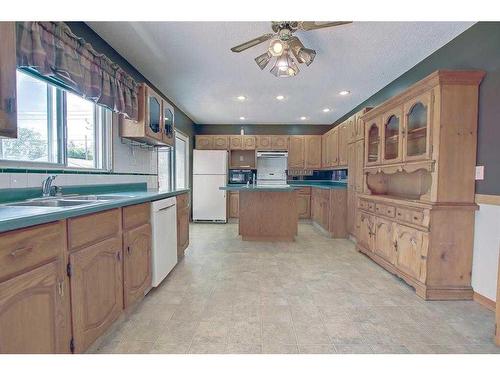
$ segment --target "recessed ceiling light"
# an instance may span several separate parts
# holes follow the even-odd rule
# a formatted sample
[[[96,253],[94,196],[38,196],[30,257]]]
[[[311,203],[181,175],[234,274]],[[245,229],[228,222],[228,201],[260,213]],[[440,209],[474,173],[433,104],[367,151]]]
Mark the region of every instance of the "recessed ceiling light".
[[[242,120],[245,120],[245,117],[242,116],[238,119]]]
[[[344,91],[340,91],[339,94],[339,95],[344,96],[348,95],[349,93],[350,95],[350,91],[346,90],[342,90]]]
[[[305,120],[308,118],[304,116],[302,116],[301,115],[300,120]]]
[[[330,112],[330,108],[324,108],[322,111],[325,113]]]
[[[247,99],[246,96],[241,95],[236,98],[240,101],[243,101]]]
[[[280,95],[276,96],[276,99],[281,101],[282,99],[283,101],[284,97],[283,95]]]

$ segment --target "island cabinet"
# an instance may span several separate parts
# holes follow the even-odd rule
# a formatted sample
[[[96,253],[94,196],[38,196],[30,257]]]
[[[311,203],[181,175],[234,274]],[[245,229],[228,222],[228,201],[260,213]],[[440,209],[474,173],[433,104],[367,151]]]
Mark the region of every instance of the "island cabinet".
[[[70,297],[68,279],[66,275],[66,259],[67,255],[65,222],[62,221],[8,232],[0,234],[0,354],[70,353],[71,334]]]
[[[176,197],[177,209],[177,254],[179,259],[183,257],[185,253],[185,251],[189,245],[189,232],[190,210],[190,198],[189,193],[185,193]]]
[[[78,353],[84,352],[96,339],[104,333],[119,316],[123,309],[123,299],[124,295],[123,280],[122,223],[121,209],[114,209],[89,215],[68,219],[68,241],[70,253],[68,267],[68,272],[70,276],[74,351]]]
[[[229,195],[228,201],[229,199],[229,210],[228,214],[229,218],[239,218],[239,193],[236,191],[230,191],[228,197]]]
[[[142,204],[124,207],[122,212],[123,228],[123,247],[124,251],[123,272],[124,307],[128,308],[144,297],[145,294],[151,289],[152,277],[152,273],[151,264],[152,260],[151,245],[150,203]]]

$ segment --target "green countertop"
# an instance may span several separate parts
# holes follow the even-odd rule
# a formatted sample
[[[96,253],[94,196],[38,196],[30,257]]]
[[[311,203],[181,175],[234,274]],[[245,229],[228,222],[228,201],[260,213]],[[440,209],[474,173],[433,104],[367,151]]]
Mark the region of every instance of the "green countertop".
[[[0,205],[0,233],[3,232],[74,217],[93,213],[120,207],[158,200],[178,195],[189,192],[189,189],[166,190],[161,191],[157,190],[146,190],[146,184],[134,184],[137,190],[130,189],[130,185],[124,186],[122,191],[119,185],[114,185],[116,189],[106,189],[105,193],[101,193],[102,187],[100,190],[97,186],[91,187],[81,187],[79,194],[97,194],[102,195],[109,194],[114,196],[119,195],[123,195],[123,199],[118,199],[107,201],[99,201],[77,206],[65,207],[41,207]]]
[[[244,184],[228,184],[219,188],[220,190],[233,191],[291,191],[296,190],[302,187],[311,187],[325,189],[346,189],[348,185],[344,182],[328,181],[313,180],[307,181],[300,181],[289,181],[286,183],[290,186],[284,187],[279,187],[257,186],[249,185],[248,187]]]

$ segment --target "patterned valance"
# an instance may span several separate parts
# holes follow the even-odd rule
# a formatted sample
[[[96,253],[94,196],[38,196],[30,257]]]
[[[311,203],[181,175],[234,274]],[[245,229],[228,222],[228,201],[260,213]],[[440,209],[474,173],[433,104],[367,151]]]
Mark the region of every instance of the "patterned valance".
[[[78,94],[97,103],[136,120],[138,116],[138,85],[134,79],[115,63],[103,54],[97,53],[89,43],[73,34],[68,26],[62,22],[17,22],[17,67],[34,69],[37,73],[49,79],[59,81]]]

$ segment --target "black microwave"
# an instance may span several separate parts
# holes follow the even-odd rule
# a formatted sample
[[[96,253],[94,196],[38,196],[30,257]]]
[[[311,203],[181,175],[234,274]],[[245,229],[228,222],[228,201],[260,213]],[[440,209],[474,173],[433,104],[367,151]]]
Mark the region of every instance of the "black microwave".
[[[256,171],[251,169],[230,169],[229,172],[229,183],[232,184],[241,184],[252,183],[253,181],[253,176],[256,175]]]

